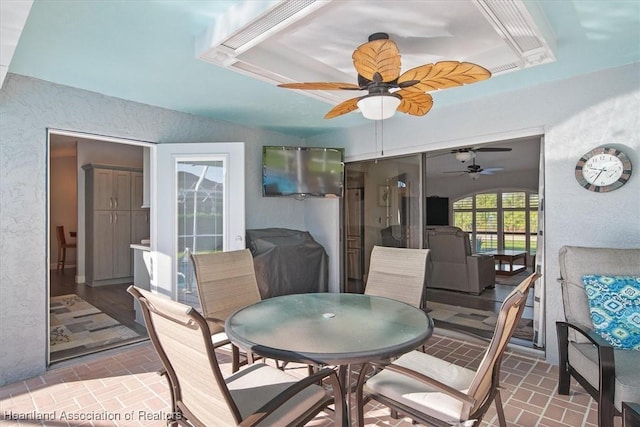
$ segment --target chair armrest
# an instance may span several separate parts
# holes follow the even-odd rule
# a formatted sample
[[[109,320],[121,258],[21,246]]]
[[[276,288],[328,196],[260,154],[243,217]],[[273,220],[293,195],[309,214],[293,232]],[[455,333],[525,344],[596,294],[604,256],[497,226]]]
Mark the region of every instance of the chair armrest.
[[[556,326],[559,331],[561,327],[566,330],[569,328],[577,332],[586,338],[594,345],[599,348],[602,347],[612,347],[609,343],[593,330],[586,325],[576,322],[557,321]]]
[[[605,340],[592,329],[583,324],[558,321],[556,324],[558,339],[561,364],[568,364],[568,329],[570,328],[588,339],[598,350],[599,378],[599,389],[601,394],[607,396],[613,396],[613,392],[615,376],[615,369],[614,348]]]
[[[283,391],[252,414],[245,418],[239,425],[244,427],[253,426],[259,423],[267,416],[272,413],[277,409],[304,389],[312,385],[316,385],[322,380],[326,378],[331,386],[333,391],[335,411],[340,417],[344,410],[343,398],[335,398],[335,396],[342,396],[343,392],[336,373],[332,368],[325,368],[315,373],[308,376],[292,385]]]
[[[385,367],[385,369],[407,376],[431,386],[455,399],[460,401],[464,404],[471,406],[475,405],[476,399],[468,395],[441,382],[405,367],[393,364]]]

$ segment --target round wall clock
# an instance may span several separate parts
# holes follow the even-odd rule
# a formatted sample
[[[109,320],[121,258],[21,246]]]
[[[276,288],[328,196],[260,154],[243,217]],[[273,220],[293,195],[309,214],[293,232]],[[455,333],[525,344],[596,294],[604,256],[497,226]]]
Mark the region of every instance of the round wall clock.
[[[585,189],[596,192],[607,192],[615,190],[621,187],[628,182],[632,172],[632,165],[629,159],[625,153],[617,149],[609,147],[600,147],[592,150],[582,156],[576,164],[575,172],[575,176],[579,184]]]

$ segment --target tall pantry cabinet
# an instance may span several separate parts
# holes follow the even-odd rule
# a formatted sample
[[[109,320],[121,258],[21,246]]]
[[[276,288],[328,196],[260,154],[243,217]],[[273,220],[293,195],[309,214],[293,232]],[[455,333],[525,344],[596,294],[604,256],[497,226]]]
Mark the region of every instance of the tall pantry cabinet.
[[[137,188],[142,171],[124,167],[89,164],[83,166],[85,173],[85,263],[86,283],[93,286],[132,282],[133,277],[132,254],[130,245],[133,241],[133,236],[148,235],[148,212],[141,208],[142,201],[136,199],[141,196]],[[146,218],[146,231],[140,218]]]

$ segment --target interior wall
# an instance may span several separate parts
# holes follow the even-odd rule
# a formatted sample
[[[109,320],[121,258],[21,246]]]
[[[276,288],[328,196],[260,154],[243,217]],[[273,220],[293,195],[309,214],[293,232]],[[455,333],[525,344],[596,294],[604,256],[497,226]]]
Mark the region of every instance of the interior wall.
[[[627,185],[611,193],[593,193],[579,186],[574,176],[576,162],[585,153],[598,146],[611,145],[624,149],[637,169],[640,164],[640,78],[640,64],[635,64],[584,75],[452,106],[438,107],[437,91],[434,95],[434,108],[427,116],[420,118],[398,115],[385,122],[385,152],[388,156],[436,150],[543,134],[545,138],[544,158],[545,178],[545,253],[543,278],[546,306],[546,359],[553,364],[558,362],[555,322],[564,318],[560,287],[556,280],[559,276],[558,251],[564,245],[625,248],[640,247],[640,225],[638,221],[640,210],[640,173],[634,173]],[[359,128],[333,132],[312,138],[310,145],[331,141],[343,141],[347,161],[374,157],[370,125]]]
[[[340,268],[341,262],[340,253],[340,247],[334,243],[340,240],[340,201],[336,198],[310,198],[305,201],[305,229],[310,232],[314,239],[324,247],[329,259],[329,273],[328,288],[329,292],[340,292]]]
[[[48,203],[47,186],[47,127],[151,142],[229,142],[240,141],[245,143],[245,198],[247,228],[284,227],[305,230],[308,221],[305,217],[305,204],[291,199],[263,198],[261,194],[261,154],[263,145],[304,145],[304,141],[299,138],[131,102],[9,73],[0,92],[0,112],[2,119],[0,130],[0,181],[1,185],[0,244],[0,342],[11,344],[0,346],[0,385],[39,375],[45,371],[48,334],[48,297],[47,232]]]
[[[73,243],[77,241],[68,233],[78,231],[78,212],[76,156],[74,150],[66,150],[61,155],[50,158],[50,196],[51,200],[50,209],[50,269],[55,270],[57,266],[58,252],[58,246],[56,226],[64,226],[65,239],[67,243]],[[66,250],[65,269],[75,266],[77,262],[77,250],[70,249]]]

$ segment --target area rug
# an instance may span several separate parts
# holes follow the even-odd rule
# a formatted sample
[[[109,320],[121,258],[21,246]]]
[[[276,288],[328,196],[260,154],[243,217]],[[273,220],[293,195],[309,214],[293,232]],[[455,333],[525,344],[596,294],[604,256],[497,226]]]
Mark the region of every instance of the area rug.
[[[87,302],[75,294],[53,297],[50,300],[50,361],[57,361],[81,355],[90,353],[137,340],[143,338],[140,334],[125,326]]]
[[[512,276],[502,275],[496,275],[495,282],[496,280],[496,284],[499,284],[511,286],[516,286],[519,284],[530,275],[532,274],[532,268],[528,266],[528,269]]]
[[[452,328],[473,333],[482,337],[491,338],[497,321],[497,314],[492,312],[432,302],[427,302],[427,312],[434,320],[436,327]],[[529,341],[533,341],[533,320],[522,318],[518,326],[514,332],[513,337]]]

